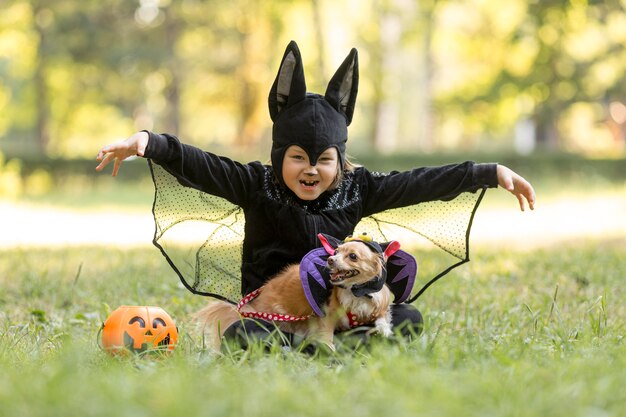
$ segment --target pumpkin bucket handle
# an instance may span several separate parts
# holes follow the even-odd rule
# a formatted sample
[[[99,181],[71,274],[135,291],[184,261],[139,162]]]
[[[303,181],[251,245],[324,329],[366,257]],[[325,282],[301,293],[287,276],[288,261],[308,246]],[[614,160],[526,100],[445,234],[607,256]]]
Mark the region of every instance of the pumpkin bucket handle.
[[[102,340],[101,336],[105,325],[104,322],[103,322],[98,331],[97,334],[96,338],[96,342],[98,346],[102,351],[106,351],[103,345],[102,344]]]

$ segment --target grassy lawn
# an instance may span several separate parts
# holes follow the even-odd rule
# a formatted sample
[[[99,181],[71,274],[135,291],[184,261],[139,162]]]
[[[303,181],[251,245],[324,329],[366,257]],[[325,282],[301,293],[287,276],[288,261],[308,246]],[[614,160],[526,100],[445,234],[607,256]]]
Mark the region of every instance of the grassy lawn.
[[[513,245],[473,244],[472,260],[434,285],[415,303],[426,319],[424,334],[412,341],[374,340],[369,346],[356,348],[340,343],[338,353],[312,356],[275,347],[269,354],[257,346],[245,352],[234,349],[218,356],[204,349],[202,337],[188,320],[207,300],[186,290],[154,246],[124,248],[101,246],[18,248],[0,248],[0,416],[285,416],[505,416],[626,416],[626,335],[626,238],[617,234],[611,238],[571,239],[571,243],[541,244],[517,251]],[[98,348],[97,337],[102,322],[118,305],[159,305],[176,320],[181,335],[177,349],[167,358],[111,357]],[[44,210],[53,209],[83,210],[92,213],[150,213],[154,188],[145,175],[136,181],[120,181],[104,175],[95,179],[70,178],[49,194],[24,196],[18,203]],[[538,192],[538,210],[547,202],[570,203],[592,199],[623,198],[626,185],[621,174],[610,180],[587,175],[575,178],[555,175],[533,178],[533,170],[519,170],[533,182]],[[502,209],[515,214],[518,202],[504,192],[489,192],[478,216]],[[602,214],[590,213],[580,223]]]
[[[381,416],[624,416],[626,408],[625,296],[626,240],[587,242],[521,252],[481,247],[474,250],[472,261],[436,284],[415,303],[427,319],[424,333],[417,340],[396,342],[376,341],[367,348],[352,348],[341,344],[338,353],[314,356],[275,349],[267,354],[258,349],[215,355],[203,350],[201,337],[189,322],[189,315],[207,301],[184,290],[157,250],[151,247],[122,250],[111,247],[4,249],[0,253],[0,416],[77,416],[210,415],[301,416],[308,415]],[[160,305],[177,321],[182,337],[174,354],[164,359],[138,358],[112,358],[99,350],[96,340],[99,327],[110,311],[122,304]]]

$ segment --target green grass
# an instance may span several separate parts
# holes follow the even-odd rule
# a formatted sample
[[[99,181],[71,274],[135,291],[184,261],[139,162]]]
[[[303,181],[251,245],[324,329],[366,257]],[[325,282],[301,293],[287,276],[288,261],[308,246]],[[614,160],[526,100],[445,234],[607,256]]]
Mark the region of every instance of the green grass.
[[[0,251],[0,416],[141,416],[145,415],[278,416],[406,416],[626,416],[625,292],[626,244],[625,240],[590,242],[524,252],[479,248],[473,252],[473,261],[434,285],[416,303],[426,318],[425,332],[416,340],[393,343],[377,340],[366,349],[342,345],[336,354],[307,355],[275,349],[267,354],[256,348],[216,356],[203,349],[202,339],[189,322],[189,316],[207,301],[184,290],[157,250],[151,247],[122,250],[96,247]],[[182,338],[175,352],[167,358],[113,358],[99,350],[96,340],[99,327],[111,310],[122,304],[160,305],[178,322]]]

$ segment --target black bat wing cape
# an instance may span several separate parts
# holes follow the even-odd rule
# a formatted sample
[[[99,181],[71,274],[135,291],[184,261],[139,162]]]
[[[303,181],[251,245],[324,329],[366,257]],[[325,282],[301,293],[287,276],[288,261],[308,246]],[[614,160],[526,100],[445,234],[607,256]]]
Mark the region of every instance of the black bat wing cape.
[[[159,165],[148,161],[155,187],[153,213],[156,227],[153,242],[160,250],[186,287],[195,294],[211,296],[235,303],[242,297],[241,285],[242,244],[244,236],[244,214],[242,208],[224,199],[181,185],[176,178]],[[474,215],[487,189],[480,189],[474,192],[465,192],[448,201],[433,201],[381,212],[362,219],[354,230],[360,233],[365,232],[376,241],[382,242],[395,240],[400,242],[404,250],[415,258],[420,268],[409,296],[402,297],[402,302],[412,303],[432,284],[456,267],[469,261],[469,237]]]

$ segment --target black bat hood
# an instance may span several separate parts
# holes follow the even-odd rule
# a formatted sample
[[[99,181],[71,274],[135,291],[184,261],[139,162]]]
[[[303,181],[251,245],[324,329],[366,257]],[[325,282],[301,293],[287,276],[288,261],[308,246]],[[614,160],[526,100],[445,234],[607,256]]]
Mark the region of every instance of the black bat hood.
[[[352,120],[358,88],[358,55],[356,49],[352,49],[329,83],[324,96],[307,92],[301,55],[296,43],[292,40],[287,47],[280,65],[279,71],[270,92],[269,99],[270,115],[274,123],[273,128],[271,158],[275,175],[283,183],[282,168],[285,151],[292,145],[297,145],[307,152],[311,165],[315,165],[320,154],[330,147],[335,147],[338,151],[340,167],[344,165],[348,126]]]

